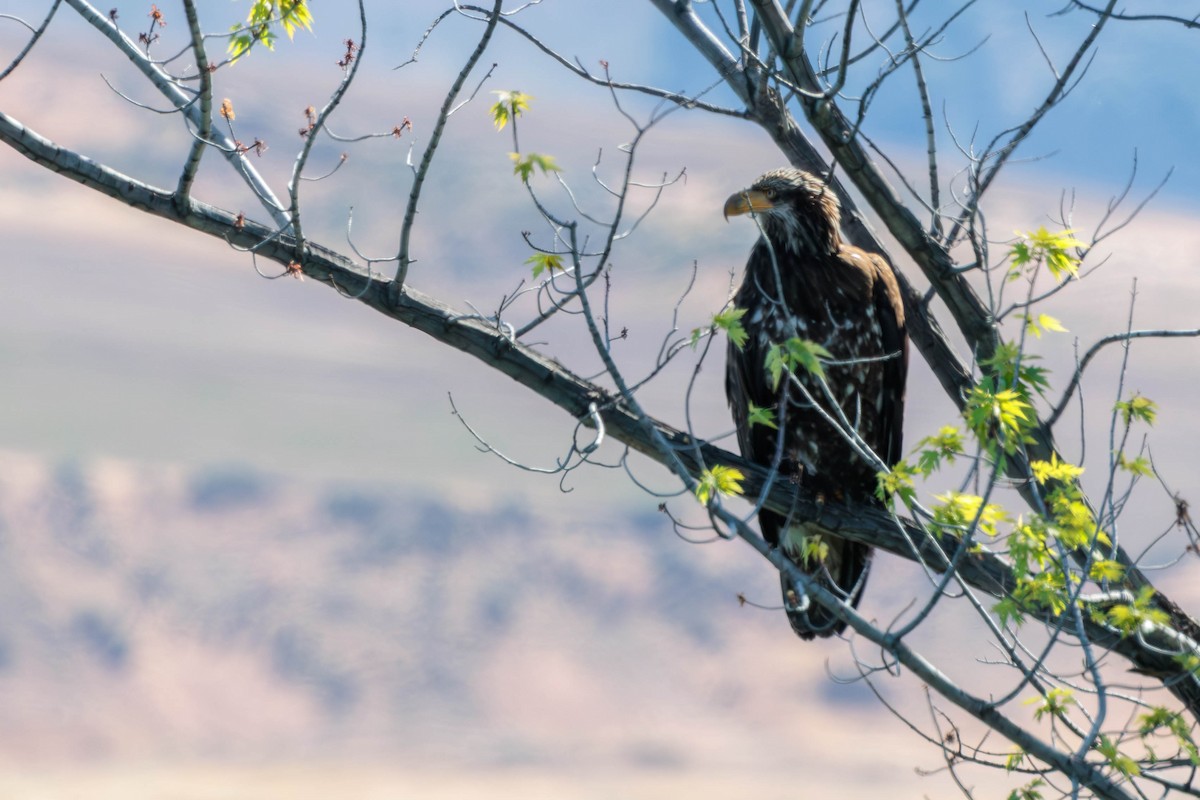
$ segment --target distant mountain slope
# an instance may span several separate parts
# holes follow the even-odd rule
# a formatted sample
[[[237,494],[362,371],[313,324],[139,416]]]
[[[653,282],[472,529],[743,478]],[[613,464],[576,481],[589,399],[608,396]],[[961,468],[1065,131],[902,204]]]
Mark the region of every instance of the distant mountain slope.
[[[567,524],[514,504],[463,511],[435,497],[341,485],[299,484],[239,467],[190,472],[113,463],[49,465],[8,453],[0,459],[0,749],[9,757],[294,757],[303,753],[401,755],[418,763],[553,764],[591,763],[662,767],[791,759],[790,738],[813,736],[808,723],[832,709],[851,710],[869,694],[831,684],[822,672],[828,650],[801,647],[790,639],[778,614],[738,608],[737,592],[769,599],[773,585],[769,571],[732,545],[686,545],[655,512],[617,513]]]

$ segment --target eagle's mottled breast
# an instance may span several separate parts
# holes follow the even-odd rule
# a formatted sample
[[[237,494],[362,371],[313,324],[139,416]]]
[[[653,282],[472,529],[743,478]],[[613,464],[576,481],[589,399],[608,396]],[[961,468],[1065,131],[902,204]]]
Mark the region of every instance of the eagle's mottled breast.
[[[852,248],[844,248],[835,256],[808,260],[799,271],[793,268],[781,273],[782,291],[775,291],[775,269],[767,241],[759,242],[734,305],[747,310],[742,323],[756,340],[753,350],[764,355],[772,346],[796,337],[822,345],[833,356],[825,366],[826,384],[847,420],[872,449],[886,457],[889,448],[882,425],[877,424],[885,410],[885,390],[881,367],[888,357],[901,358],[899,351],[887,352],[883,328],[871,295],[875,277],[869,256]],[[876,469],[855,453],[830,421],[816,411],[799,390],[793,389],[789,394],[784,444],[785,455],[802,465],[806,482],[817,489],[844,495],[849,488],[856,499],[873,492]],[[805,373],[797,376],[814,398],[823,405],[829,405],[819,382]],[[772,393],[765,367],[747,378],[761,382],[755,393],[764,399]]]

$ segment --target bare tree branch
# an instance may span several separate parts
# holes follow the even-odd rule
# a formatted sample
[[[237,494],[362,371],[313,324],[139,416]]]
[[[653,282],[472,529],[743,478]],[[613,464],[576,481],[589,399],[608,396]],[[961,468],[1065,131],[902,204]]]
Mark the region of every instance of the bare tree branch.
[[[487,47],[500,17],[503,0],[496,0],[489,15],[479,42],[447,92],[419,165],[414,173],[411,189],[402,224],[397,258],[398,264],[393,286],[395,291],[403,291],[409,267],[412,262],[410,255],[410,238],[416,216],[422,188],[456,99],[466,80]]]

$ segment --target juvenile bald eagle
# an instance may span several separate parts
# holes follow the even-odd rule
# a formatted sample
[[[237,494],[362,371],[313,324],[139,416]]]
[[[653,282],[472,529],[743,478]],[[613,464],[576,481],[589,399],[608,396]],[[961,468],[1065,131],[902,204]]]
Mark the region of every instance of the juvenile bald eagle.
[[[907,340],[903,306],[896,278],[882,257],[841,242],[839,204],[831,189],[815,175],[786,167],[766,173],[750,187],[731,196],[724,205],[725,216],[753,213],[763,234],[752,250],[735,302],[748,336],[743,347],[729,346],[725,384],[743,457],[766,466],[777,463],[780,476],[812,489],[827,500],[875,505],[876,469],[849,444],[845,435],[807,399],[799,388],[782,379],[775,388],[766,364],[769,348],[795,338],[815,342],[830,352],[823,366],[827,386],[846,420],[858,435],[889,467],[900,459],[907,364]],[[831,536],[812,524],[795,523],[775,512],[763,510],[758,516],[763,537],[824,586],[855,606],[862,595],[871,556],[870,547]],[[813,601],[804,609],[803,595],[782,578],[784,601],[792,629],[803,639],[839,634],[846,626]],[[802,368],[796,374],[814,401],[836,419],[836,411],[817,380]],[[779,429],[749,422],[750,405],[774,410]]]

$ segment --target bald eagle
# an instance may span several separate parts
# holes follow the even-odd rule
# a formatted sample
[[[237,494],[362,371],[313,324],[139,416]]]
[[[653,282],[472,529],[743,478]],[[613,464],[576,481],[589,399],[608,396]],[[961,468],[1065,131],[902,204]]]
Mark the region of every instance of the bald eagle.
[[[831,189],[815,175],[788,167],[763,174],[752,186],[729,197],[724,208],[725,216],[754,214],[762,234],[752,251],[734,304],[745,312],[741,319],[748,336],[742,347],[728,346],[726,389],[743,457],[765,466],[776,465],[780,475],[815,492],[826,500],[876,505],[877,468],[854,449],[836,423],[834,401],[854,433],[889,467],[900,459],[908,348],[903,305],[896,278],[883,258],[841,241],[839,204]],[[821,585],[854,606],[861,598],[871,558],[870,547],[835,537],[813,524],[800,523],[765,508],[758,514],[762,535]],[[829,354],[822,365],[829,396],[814,376],[801,368],[795,373],[809,394],[784,379],[775,384],[767,364],[769,350],[794,338],[822,345]],[[846,625],[815,602],[807,603],[786,577],[781,578],[784,603],[793,631],[803,639],[837,635]],[[778,429],[749,421],[752,406],[773,410]]]

